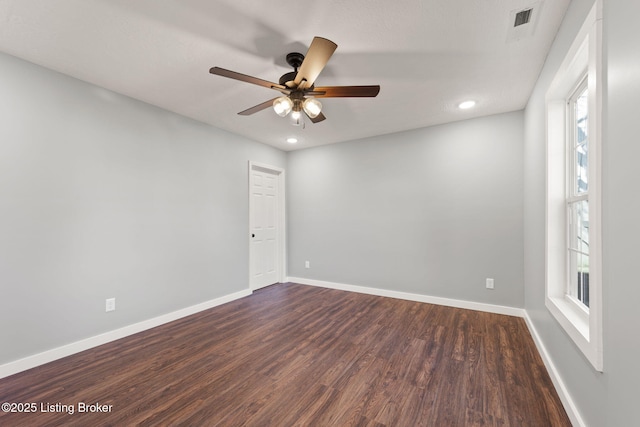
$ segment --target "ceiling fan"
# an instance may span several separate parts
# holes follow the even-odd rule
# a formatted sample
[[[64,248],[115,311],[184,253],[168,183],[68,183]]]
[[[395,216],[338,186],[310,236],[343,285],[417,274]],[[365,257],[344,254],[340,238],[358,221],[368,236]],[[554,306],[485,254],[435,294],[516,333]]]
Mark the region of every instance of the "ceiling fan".
[[[294,124],[299,125],[302,121],[302,111],[306,114],[313,123],[317,123],[326,119],[322,111],[322,104],[315,98],[356,97],[374,97],[378,95],[380,89],[380,85],[358,86],[335,86],[315,87],[314,84],[316,79],[325,66],[337,47],[336,43],[321,37],[314,37],[305,57],[300,53],[295,52],[287,54],[286,62],[294,68],[294,72],[289,72],[280,77],[278,84],[218,67],[211,68],[209,73],[221,76],[269,88],[280,92],[282,96],[274,98],[238,113],[240,115],[250,115],[272,106],[279,116],[284,117],[291,113]]]

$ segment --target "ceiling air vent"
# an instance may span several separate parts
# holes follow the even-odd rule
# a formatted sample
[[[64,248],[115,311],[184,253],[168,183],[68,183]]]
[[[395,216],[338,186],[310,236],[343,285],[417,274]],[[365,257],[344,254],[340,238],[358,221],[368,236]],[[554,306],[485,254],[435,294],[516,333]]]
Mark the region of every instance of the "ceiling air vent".
[[[515,19],[514,26],[515,27],[529,23],[530,21],[533,9],[529,8],[530,9],[523,10],[519,12],[515,15]]]
[[[516,9],[510,11],[508,19],[505,23],[507,28],[507,35],[506,39],[507,43],[519,42],[531,38],[535,32],[538,18],[544,4],[543,0],[538,0]]]

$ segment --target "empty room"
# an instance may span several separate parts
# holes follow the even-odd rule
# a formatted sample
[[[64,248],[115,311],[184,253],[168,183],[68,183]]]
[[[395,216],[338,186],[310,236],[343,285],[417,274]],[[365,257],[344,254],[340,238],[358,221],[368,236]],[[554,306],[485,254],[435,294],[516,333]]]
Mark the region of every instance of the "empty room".
[[[0,0],[0,413],[0,426],[115,425],[294,426],[638,426],[636,406],[640,356],[637,259],[640,238],[633,181],[640,153],[636,127],[640,80],[640,3],[616,0],[311,1],[250,1]]]

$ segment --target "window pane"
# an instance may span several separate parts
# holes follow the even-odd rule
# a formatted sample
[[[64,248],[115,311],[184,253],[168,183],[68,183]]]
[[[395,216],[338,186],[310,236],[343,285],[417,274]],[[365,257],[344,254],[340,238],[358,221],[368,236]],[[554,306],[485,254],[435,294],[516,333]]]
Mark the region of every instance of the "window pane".
[[[578,261],[578,253],[570,249],[568,252],[569,282],[569,295],[578,298],[577,292],[578,288],[578,273],[577,275],[578,267],[577,269]]]
[[[577,97],[574,104],[575,123],[574,124],[575,146],[574,159],[576,194],[584,193],[588,191],[588,90],[585,88]]]
[[[568,204],[570,218],[569,225],[569,246],[568,250],[569,284],[569,294],[579,300],[588,307],[589,305],[589,207],[588,200],[579,200]]]
[[[576,251],[586,254],[589,254],[589,207],[588,200],[583,200],[570,203],[569,207],[571,217],[569,235],[569,248]]]
[[[589,256],[575,251],[569,250],[569,264],[571,272],[570,279],[570,290],[569,294],[577,299],[588,307],[589,307]]]
[[[581,252],[588,254],[589,252],[589,220],[588,201],[584,200],[576,203],[577,235],[577,242],[578,244],[577,249]]]
[[[588,308],[589,304],[589,255],[578,254],[577,286],[577,299],[584,303]]]

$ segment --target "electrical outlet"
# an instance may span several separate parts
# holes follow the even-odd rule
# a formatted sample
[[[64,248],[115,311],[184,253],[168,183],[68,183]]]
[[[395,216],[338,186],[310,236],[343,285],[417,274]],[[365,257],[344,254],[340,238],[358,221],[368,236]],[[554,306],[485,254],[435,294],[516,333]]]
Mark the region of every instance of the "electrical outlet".
[[[310,267],[310,261],[305,261],[305,268],[309,269]]]
[[[486,288],[489,289],[494,289],[494,279],[492,278],[487,278],[486,281]]]
[[[116,307],[115,306],[115,298],[108,298],[110,299],[106,299],[106,303],[105,306],[106,310],[104,311],[108,312],[115,311]]]

